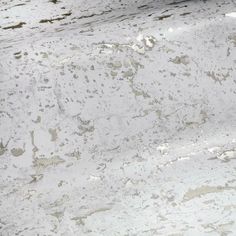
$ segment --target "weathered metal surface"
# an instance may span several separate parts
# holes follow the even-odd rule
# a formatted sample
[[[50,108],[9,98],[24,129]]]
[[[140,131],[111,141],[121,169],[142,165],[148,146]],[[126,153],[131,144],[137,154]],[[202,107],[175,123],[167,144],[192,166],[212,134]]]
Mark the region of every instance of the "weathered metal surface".
[[[235,71],[236,55],[236,4],[231,0],[186,1],[129,0],[123,1],[105,0],[31,1],[16,0],[0,2],[0,206],[0,234],[4,236],[21,235],[27,236],[40,235],[89,235],[93,236],[138,235],[236,235],[236,202],[236,75]]]

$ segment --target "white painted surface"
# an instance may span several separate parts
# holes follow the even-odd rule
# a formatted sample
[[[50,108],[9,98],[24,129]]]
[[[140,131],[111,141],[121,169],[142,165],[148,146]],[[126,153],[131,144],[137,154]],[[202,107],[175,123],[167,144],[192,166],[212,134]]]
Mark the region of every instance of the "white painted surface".
[[[0,2],[0,204],[0,235],[7,236],[61,235],[65,236],[82,235],[101,236],[206,235],[236,235],[236,140],[236,75],[235,71],[236,55],[236,23],[233,14],[236,10],[234,0],[185,1],[175,3],[171,0],[160,1],[148,0],[137,1],[131,0],[123,1],[105,0],[88,1],[62,0],[55,3],[44,0],[33,1],[13,0]]]

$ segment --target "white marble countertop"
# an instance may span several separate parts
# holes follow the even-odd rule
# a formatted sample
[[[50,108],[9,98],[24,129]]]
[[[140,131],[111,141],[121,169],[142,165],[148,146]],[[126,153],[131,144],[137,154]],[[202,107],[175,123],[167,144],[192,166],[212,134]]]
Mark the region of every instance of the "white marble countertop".
[[[232,0],[185,0],[181,1],[167,0],[50,0],[1,0],[0,5],[0,236],[7,236],[149,236],[173,236],[236,235],[236,35],[236,3]]]

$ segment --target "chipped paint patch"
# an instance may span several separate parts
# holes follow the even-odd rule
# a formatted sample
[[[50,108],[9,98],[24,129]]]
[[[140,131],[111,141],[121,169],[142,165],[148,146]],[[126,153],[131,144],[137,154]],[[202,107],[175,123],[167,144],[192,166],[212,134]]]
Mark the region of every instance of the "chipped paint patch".
[[[189,56],[185,55],[183,56],[177,56],[174,58],[170,60],[172,62],[176,64],[179,64],[188,65],[190,62]]]
[[[53,156],[49,158],[35,158],[33,162],[35,168],[39,170],[42,170],[50,166],[54,166],[54,167],[65,162],[66,161],[58,156]]]
[[[23,153],[26,151],[21,148],[12,148],[11,150],[11,154],[16,157],[23,155]]]
[[[51,141],[54,142],[56,141],[58,137],[57,133],[57,129],[53,129],[51,128],[47,131],[50,133],[51,137]]]
[[[218,193],[229,190],[236,190],[236,188],[235,187],[221,186],[202,186],[195,189],[191,189],[184,195],[183,200],[184,202],[192,200],[196,198],[198,198],[208,194]]]

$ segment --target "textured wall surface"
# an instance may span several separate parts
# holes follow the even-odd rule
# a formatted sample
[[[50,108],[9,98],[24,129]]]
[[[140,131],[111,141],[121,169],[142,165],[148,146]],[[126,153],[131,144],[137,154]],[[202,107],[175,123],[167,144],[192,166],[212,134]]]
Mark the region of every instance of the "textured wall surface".
[[[236,235],[236,17],[236,3],[232,0],[119,0],[0,0],[0,236],[7,236],[145,236],[162,235],[167,236]]]

